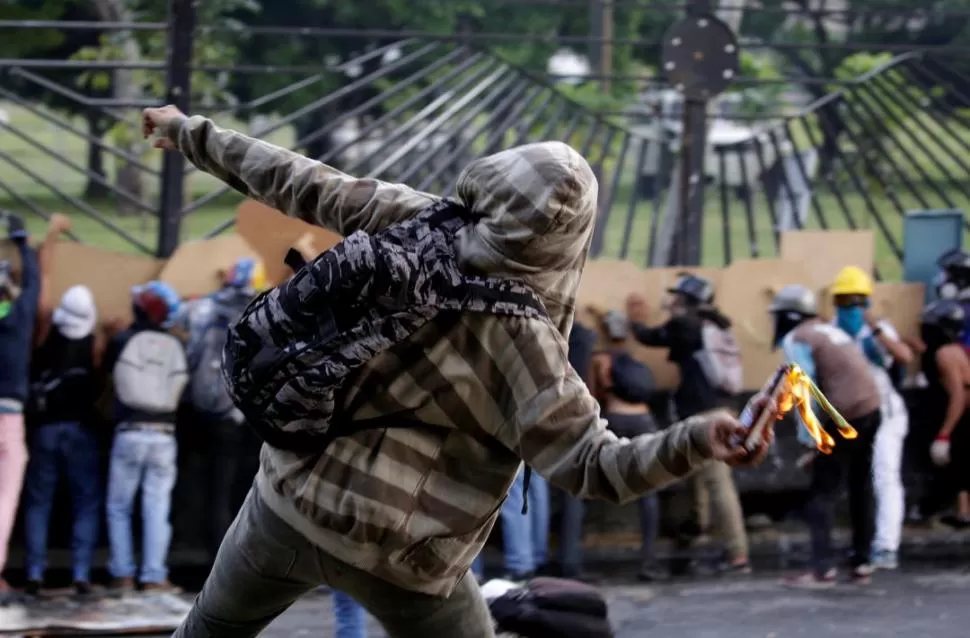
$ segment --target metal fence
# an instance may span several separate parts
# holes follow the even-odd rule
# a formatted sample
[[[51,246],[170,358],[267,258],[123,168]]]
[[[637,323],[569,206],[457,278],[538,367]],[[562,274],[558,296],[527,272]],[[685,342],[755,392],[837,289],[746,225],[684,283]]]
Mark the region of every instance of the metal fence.
[[[44,218],[56,209],[75,214],[78,240],[168,256],[184,236],[212,236],[231,228],[236,196],[171,153],[161,158],[138,139],[138,109],[169,102],[328,162],[350,173],[403,182],[437,193],[452,194],[459,170],[474,156],[530,141],[556,139],[569,142],[587,157],[600,178],[600,209],[592,253],[652,264],[724,264],[734,259],[775,255],[782,230],[805,228],[874,228],[878,237],[877,261],[883,277],[898,274],[903,214],[915,209],[970,206],[970,172],[965,151],[970,140],[970,91],[961,57],[969,51],[955,36],[900,43],[756,41],[733,33],[731,13],[745,11],[744,3],[723,3],[716,12],[705,2],[655,4],[670,20],[655,41],[635,40],[634,46],[663,50],[661,71],[652,75],[614,73],[609,63],[609,47],[630,43],[612,33],[612,12],[643,2],[623,0],[529,0],[519,3],[554,12],[575,4],[589,8],[591,33],[583,36],[483,32],[472,27],[450,34],[393,30],[255,26],[244,29],[245,37],[344,39],[355,44],[356,54],[312,66],[213,64],[199,59],[197,35],[229,28],[198,23],[190,0],[171,0],[168,22],[0,21],[0,31],[35,29],[83,33],[93,42],[113,34],[168,32],[167,55],[156,60],[81,57],[56,49],[46,58],[0,59],[0,102],[7,108],[0,129],[0,203]],[[581,104],[559,82],[563,74],[529,71],[503,59],[493,48],[532,40],[538,46],[586,47],[596,68],[585,76],[587,83],[628,82],[653,92],[623,110]],[[723,89],[799,86],[810,102],[794,110],[762,109],[755,115],[733,112]],[[813,61],[826,51],[890,53],[896,56],[855,78],[827,72]],[[941,12],[930,7],[871,6],[866,14],[952,27],[970,20],[970,11]],[[798,75],[755,78],[739,68],[739,51],[770,51],[794,62]],[[765,5],[757,13],[808,20],[861,19],[851,8],[800,11]],[[239,77],[267,77],[260,90],[232,91]],[[150,75],[159,89],[152,97],[124,87],[144,83]],[[486,12],[502,4],[501,0],[481,2]]]

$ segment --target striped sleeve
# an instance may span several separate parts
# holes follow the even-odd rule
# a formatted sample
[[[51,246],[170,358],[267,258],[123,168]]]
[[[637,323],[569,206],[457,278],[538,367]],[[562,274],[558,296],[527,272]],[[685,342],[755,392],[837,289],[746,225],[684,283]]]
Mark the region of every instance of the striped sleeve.
[[[510,397],[515,396],[505,412],[505,422],[493,435],[505,446],[517,453],[527,464],[557,487],[579,497],[603,499],[618,503],[627,502],[685,476],[713,454],[709,440],[709,416],[699,416],[671,427],[660,433],[642,435],[632,439],[619,438],[606,428],[606,422],[600,418],[599,406],[575,370],[567,362],[565,340],[551,329],[524,332],[514,347],[493,354],[493,361],[507,381]]]
[[[370,178],[355,178],[324,164],[278,146],[217,126],[210,120],[199,115],[174,121],[165,133],[189,161],[199,169],[216,177],[244,195],[260,201],[288,215],[344,235],[360,230],[372,233],[392,224],[410,218],[438,199],[434,196],[416,191],[405,185],[393,184]]]

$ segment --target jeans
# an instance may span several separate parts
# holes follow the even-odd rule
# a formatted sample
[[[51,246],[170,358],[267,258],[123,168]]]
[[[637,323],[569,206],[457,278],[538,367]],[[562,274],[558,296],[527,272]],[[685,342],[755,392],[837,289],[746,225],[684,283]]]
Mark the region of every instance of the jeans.
[[[168,573],[166,563],[171,537],[170,515],[171,494],[177,475],[177,447],[174,435],[153,431],[119,431],[115,436],[112,448],[107,495],[107,518],[110,546],[109,571],[114,578],[133,578],[136,573],[132,534],[132,510],[136,493],[141,487],[143,541],[140,579],[141,583],[161,583],[166,581]]]
[[[471,569],[472,574],[480,581],[484,578],[484,562],[483,558],[480,553],[475,559],[472,564]]]
[[[812,476],[805,513],[811,537],[811,560],[814,571],[819,575],[825,574],[833,565],[831,535],[834,524],[834,509],[843,482],[848,482],[850,516],[852,532],[852,546],[851,567],[857,567],[869,563],[871,543],[874,535],[874,512],[872,470],[873,444],[880,421],[879,411],[848,422],[858,431],[858,438],[853,440],[838,438],[832,455],[817,455],[812,464]]]
[[[28,461],[28,455],[25,440],[23,415],[19,413],[0,412],[0,573],[6,565],[8,546],[14,524],[24,476],[24,471]]]
[[[366,638],[367,630],[366,610],[361,606],[350,596],[340,591],[334,590],[332,596],[335,618],[335,638]]]
[[[73,513],[72,534],[73,578],[75,582],[89,582],[93,554],[98,540],[100,524],[101,490],[98,444],[95,433],[79,423],[58,423],[42,425],[29,432],[30,459],[28,463],[23,496],[27,579],[42,582],[46,566],[49,521],[57,484],[62,473],[66,475],[71,496]]]
[[[321,550],[271,512],[253,488],[227,533],[204,586],[173,638],[246,638],[255,636],[304,594],[323,584],[346,593],[376,618],[390,638],[495,638],[490,612],[474,578],[464,577],[449,597],[437,597],[406,590],[352,566]]]
[[[904,443],[908,430],[908,415],[904,404],[898,395],[894,395],[883,409],[882,420],[874,441],[873,471],[876,505],[876,521],[873,551],[898,551],[900,544],[905,511],[905,497],[901,473]]]
[[[503,540],[505,568],[510,575],[520,576],[533,573],[546,563],[548,550],[549,514],[549,489],[545,479],[533,472],[531,476],[528,494],[528,514],[522,514],[524,495],[524,470],[520,470],[513,483],[500,512]]]

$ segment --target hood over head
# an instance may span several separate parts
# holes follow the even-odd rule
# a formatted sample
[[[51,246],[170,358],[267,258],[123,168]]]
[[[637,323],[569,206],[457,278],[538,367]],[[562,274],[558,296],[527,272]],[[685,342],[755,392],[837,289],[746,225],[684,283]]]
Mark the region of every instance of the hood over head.
[[[575,298],[591,241],[598,198],[598,184],[592,169],[578,152],[562,142],[544,142],[517,147],[473,161],[462,171],[457,183],[458,199],[478,220],[459,232],[458,255],[463,265],[493,276],[514,277],[531,286],[543,300],[552,320],[564,337],[569,335],[575,312]]]

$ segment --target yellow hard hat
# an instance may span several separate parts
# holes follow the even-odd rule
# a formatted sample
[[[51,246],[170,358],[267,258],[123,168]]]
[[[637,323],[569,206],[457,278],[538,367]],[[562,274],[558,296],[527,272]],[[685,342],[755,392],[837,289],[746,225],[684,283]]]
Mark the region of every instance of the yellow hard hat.
[[[873,285],[871,277],[864,271],[860,268],[855,266],[847,266],[840,271],[835,278],[830,291],[833,296],[846,295],[859,295],[868,297],[872,295],[873,289]]]

